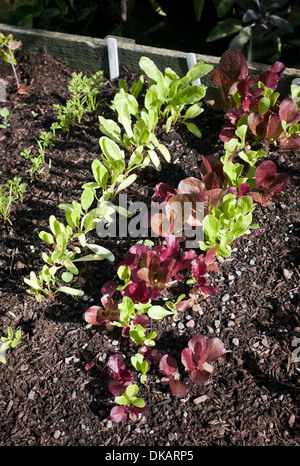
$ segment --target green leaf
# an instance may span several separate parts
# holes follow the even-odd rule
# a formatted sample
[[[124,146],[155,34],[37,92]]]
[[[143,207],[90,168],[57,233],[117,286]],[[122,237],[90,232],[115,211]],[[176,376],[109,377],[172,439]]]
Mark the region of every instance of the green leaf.
[[[209,42],[224,38],[229,36],[235,34],[243,29],[243,25],[242,25],[241,21],[234,18],[226,18],[226,19],[219,21],[213,28],[206,39],[207,42]]]
[[[53,244],[54,243],[54,239],[52,235],[51,234],[44,231],[41,231],[39,234],[39,238],[41,238],[41,239],[49,244]]]
[[[245,46],[249,41],[251,37],[252,32],[252,28],[250,27],[246,27],[240,31],[231,41],[229,45],[229,48],[235,49],[242,52]]]
[[[104,165],[98,160],[94,160],[92,164],[92,170],[95,180],[100,184],[103,189],[105,189],[107,184],[109,173],[108,175],[108,171]]]
[[[196,18],[196,19],[198,23],[201,19],[203,9],[205,2],[205,0],[193,0],[193,5],[194,11]]]
[[[66,249],[67,241],[67,235],[64,233],[62,232],[58,234],[56,240],[56,245],[58,250],[63,253]]]
[[[64,259],[63,265],[67,268],[69,272],[70,272],[74,275],[78,275],[79,274],[79,270],[77,268],[69,258],[65,258],[67,259]]]
[[[80,290],[65,286],[61,286],[55,291],[57,292],[61,292],[72,295],[77,296],[82,296],[84,293],[84,291]]]
[[[136,399],[131,401],[131,404],[137,407],[142,408],[146,405],[145,404],[144,400],[140,398],[136,398]],[[142,377],[141,377],[141,383],[145,383],[143,382],[142,381],[143,379],[144,381],[144,377],[142,380]]]
[[[141,57],[139,64],[140,68],[146,73],[148,77],[157,83],[161,82],[164,78],[163,75],[157,67],[152,60],[147,57]]]
[[[73,276],[74,275],[70,272],[63,272],[61,277],[63,281],[69,283],[71,280],[72,282]]]
[[[112,262],[116,259],[115,258],[112,252],[105,248],[99,245],[95,244],[90,244],[86,243],[86,246],[95,254],[102,257],[104,259],[106,259]]]
[[[183,122],[183,124],[187,127],[189,131],[197,137],[200,138],[202,137],[202,134],[198,127],[193,123],[191,122]]]
[[[132,174],[125,179],[125,180],[120,183],[116,192],[116,194],[120,191],[125,189],[129,186],[136,180],[137,176],[136,174]]]
[[[138,390],[139,390],[137,385],[135,384],[131,384],[133,385],[129,385],[126,389],[126,392],[125,392],[129,399],[130,399],[135,396],[138,392]]]
[[[163,318],[168,315],[173,315],[173,312],[171,312],[163,308],[162,306],[156,305],[157,306],[152,306],[148,311],[148,316],[153,319],[158,320]]]
[[[217,13],[219,18],[221,18],[225,16],[229,13],[231,9],[233,4],[234,4],[235,0],[220,0],[217,9]]]
[[[259,100],[258,105],[258,111],[260,116],[262,116],[269,110],[270,106],[270,99],[267,97],[263,97]]]
[[[81,204],[84,211],[87,212],[87,211],[92,204],[94,200],[94,192],[92,188],[88,187],[84,189],[81,195]]]
[[[218,235],[220,228],[220,223],[217,218],[210,214],[204,217],[203,224],[203,230],[204,232],[208,237],[211,242],[214,242],[217,235]]]

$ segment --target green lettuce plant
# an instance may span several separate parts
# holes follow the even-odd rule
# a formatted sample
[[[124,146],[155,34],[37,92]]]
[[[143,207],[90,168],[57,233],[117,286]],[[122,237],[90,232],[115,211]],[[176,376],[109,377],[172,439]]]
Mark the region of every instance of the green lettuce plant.
[[[166,68],[164,74],[160,71],[152,60],[146,57],[142,57],[139,62],[139,66],[146,74],[150,80],[148,89],[145,96],[145,108],[149,111],[154,109],[160,121],[165,121],[165,129],[167,133],[177,123],[183,123],[196,137],[201,137],[201,133],[198,127],[194,123],[189,121],[201,114],[203,110],[201,101],[206,93],[206,86],[202,85],[192,85],[193,82],[209,73],[213,67],[202,62],[199,62],[192,67],[182,79],[170,68]]]
[[[111,140],[125,149],[130,155],[128,166],[129,170],[139,167],[144,167],[151,162],[159,169],[161,156],[168,162],[170,162],[170,155],[168,150],[163,144],[159,142],[154,132],[156,126],[158,122],[158,116],[155,109],[143,109],[139,112],[139,106],[136,96],[139,91],[138,84],[133,94],[126,92],[122,86],[119,91],[115,96],[111,106],[117,116],[118,123],[111,119],[107,119],[99,115],[100,128],[101,132],[111,139]]]
[[[257,224],[251,225],[252,221],[252,213],[254,209],[253,200],[251,196],[243,196],[239,201],[234,194],[228,193],[223,199],[223,201],[220,207],[213,207],[212,213],[204,217],[203,224],[203,229],[205,237],[204,241],[199,242],[200,250],[207,251],[212,248],[216,248],[218,256],[230,257],[232,251],[231,244],[234,241],[244,234],[249,234],[252,229],[259,228]]]

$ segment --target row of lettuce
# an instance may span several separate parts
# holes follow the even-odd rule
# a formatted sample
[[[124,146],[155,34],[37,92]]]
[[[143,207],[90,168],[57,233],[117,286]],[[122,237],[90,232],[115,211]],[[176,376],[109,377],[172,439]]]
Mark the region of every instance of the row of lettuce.
[[[277,173],[277,167],[257,145],[261,140],[288,150],[300,149],[300,89],[292,85],[290,95],[284,95],[276,90],[285,66],[278,61],[256,78],[248,74],[248,65],[242,54],[235,50],[228,50],[221,58],[218,70],[199,61],[182,79],[169,67],[162,73],[150,59],[142,57],[139,64],[144,74],[128,88],[124,80],[119,80],[119,89],[110,105],[112,119],[99,117],[101,136],[99,140],[101,155],[91,164],[93,179],[82,186],[81,200],[59,206],[65,213],[65,222],[60,222],[53,214],[49,220],[49,231],[41,231],[38,236],[48,244],[41,256],[45,264],[37,275],[33,270],[25,282],[30,287],[27,291],[41,301],[43,295],[50,297],[60,291],[81,297],[84,291],[68,285],[80,273],[79,264],[84,261],[115,260],[113,253],[89,238],[93,237],[99,222],[110,224],[115,213],[121,216],[133,217],[134,213],[117,205],[118,195],[136,182],[138,172],[151,163],[160,171],[161,163],[172,163],[170,152],[156,137],[158,124],[167,133],[182,124],[197,137],[203,136],[194,121],[204,110],[202,102],[224,113],[224,124],[219,135],[224,144],[224,155],[218,159],[215,155],[201,156],[201,178],[189,177],[180,181],[177,187],[164,183],[156,184],[154,194],[163,210],[148,219],[147,227],[161,239],[158,243],[148,239],[139,241],[130,248],[122,262],[116,266],[118,281],[110,280],[103,284],[100,302],[86,310],[84,318],[89,325],[104,325],[108,328],[120,327],[121,336],[130,340],[137,352],[130,358],[140,383],[145,384],[151,365],[156,364],[173,394],[180,397],[187,396],[189,382],[202,385],[208,380],[212,371],[211,363],[223,355],[223,343],[217,338],[208,339],[202,334],[195,335],[181,353],[181,362],[186,370],[180,375],[176,359],[165,351],[155,349],[157,333],[152,330],[151,321],[167,317],[177,319],[181,312],[191,309],[205,297],[216,295],[217,289],[212,282],[213,275],[218,269],[218,258],[231,256],[232,244],[240,237],[260,227],[253,223],[253,211],[257,205],[268,206],[273,195],[282,191],[290,181],[287,173]],[[121,422],[128,416],[133,420],[150,407],[137,394],[139,389],[121,354],[113,354],[107,362],[113,379],[108,388],[115,397],[116,406],[112,408],[110,416],[113,421]],[[60,109],[57,127],[67,133],[76,121],[65,116],[74,114],[69,108],[80,108],[90,101],[93,85],[87,90],[82,84],[84,77],[80,76],[78,90],[71,89],[73,99]],[[170,300],[161,305],[162,292],[178,282],[184,282],[188,291],[174,302]],[[195,230],[202,228],[203,238],[193,250],[185,248],[186,237],[183,233],[187,225]],[[207,89],[204,85],[194,85],[195,81],[210,73],[216,87]],[[190,207],[187,215],[181,215],[187,203]],[[202,206],[203,220],[198,214],[198,205]]]

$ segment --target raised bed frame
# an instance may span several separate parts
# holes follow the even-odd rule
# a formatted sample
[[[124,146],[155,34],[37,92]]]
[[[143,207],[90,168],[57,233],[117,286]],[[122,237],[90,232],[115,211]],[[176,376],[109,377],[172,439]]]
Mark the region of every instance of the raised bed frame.
[[[109,77],[109,64],[108,55],[107,38],[102,39],[56,32],[18,27],[0,23],[0,32],[6,35],[13,34],[14,38],[22,41],[22,50],[24,53],[33,52],[40,52],[49,54],[66,65],[75,69],[79,69],[92,72],[103,70],[105,76]],[[154,61],[158,68],[164,71],[165,67],[170,67],[181,77],[185,75],[188,69],[186,53],[172,50],[141,45],[136,44],[134,40],[120,37],[116,37],[118,48],[118,58],[120,70],[124,67],[131,72],[141,72],[139,65],[139,60],[142,56],[146,56]],[[287,68],[282,77],[278,89],[282,92],[289,93],[291,84],[294,79],[300,79],[300,70],[292,68]],[[196,54],[196,61],[203,61],[217,68],[220,58],[206,55]],[[270,66],[254,63],[249,63],[249,71],[252,75],[257,76]],[[212,82],[209,75],[202,78],[202,83],[211,86]]]

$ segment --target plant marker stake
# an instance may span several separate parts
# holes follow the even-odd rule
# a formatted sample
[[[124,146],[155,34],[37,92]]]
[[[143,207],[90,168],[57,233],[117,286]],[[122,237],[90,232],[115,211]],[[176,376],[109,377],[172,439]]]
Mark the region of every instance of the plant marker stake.
[[[188,53],[187,52],[186,57],[188,68],[189,70],[197,63],[196,56],[194,53]],[[193,82],[192,81],[192,85],[201,85],[201,81],[199,77],[198,79]]]
[[[109,65],[110,75],[110,79],[114,79],[119,77],[119,68],[118,57],[117,40],[114,38],[107,38],[108,53]]]
[[[2,79],[0,79],[0,102],[6,102],[6,88],[5,81]]]

